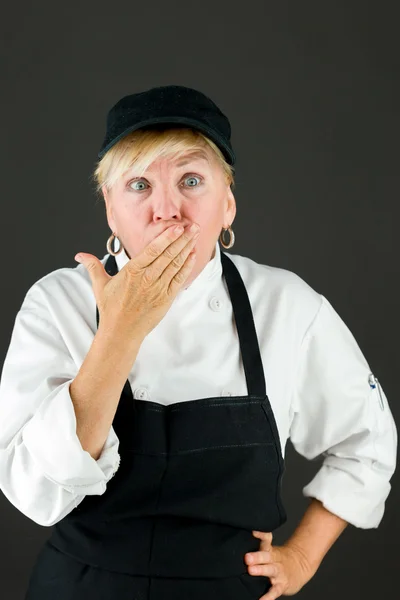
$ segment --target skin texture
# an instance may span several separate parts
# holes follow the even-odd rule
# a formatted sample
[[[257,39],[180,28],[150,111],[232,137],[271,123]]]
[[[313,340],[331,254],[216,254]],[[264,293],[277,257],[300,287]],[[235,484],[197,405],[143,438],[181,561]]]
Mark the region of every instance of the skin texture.
[[[244,558],[249,574],[269,577],[272,585],[269,591],[258,600],[274,600],[281,596],[291,596],[297,594],[312,578],[316,573],[324,557],[346,528],[349,523],[340,517],[331,512],[317,499],[311,497],[309,505],[294,532],[283,545],[272,545],[273,532],[265,532],[253,531],[253,536],[260,539],[260,547],[258,552],[246,553]]]
[[[196,222],[200,227],[200,234],[195,246],[196,254],[195,265],[184,287],[188,287],[213,257],[216,243],[223,228],[227,229],[232,223],[236,214],[236,201],[222,169],[213,156],[211,150],[205,150],[208,161],[195,156],[192,152],[186,154],[188,164],[177,166],[183,159],[160,158],[154,161],[140,179],[133,181],[137,174],[133,169],[124,174],[109,192],[104,185],[102,189],[106,207],[107,219],[110,228],[120,240],[129,258],[136,256],[156,237],[171,225],[180,224],[186,227]]]

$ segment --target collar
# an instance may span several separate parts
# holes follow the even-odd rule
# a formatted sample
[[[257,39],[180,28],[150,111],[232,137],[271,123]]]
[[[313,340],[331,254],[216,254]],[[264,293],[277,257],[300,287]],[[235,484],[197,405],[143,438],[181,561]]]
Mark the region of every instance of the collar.
[[[215,277],[222,276],[221,252],[218,240],[216,241],[215,248],[214,257],[209,260],[209,261],[191,284],[187,287],[183,288],[179,291],[177,296],[181,295],[186,299],[194,293],[198,293],[203,285],[207,285],[208,282]],[[115,256],[115,257],[119,272],[129,261],[129,259],[124,248],[120,253]]]

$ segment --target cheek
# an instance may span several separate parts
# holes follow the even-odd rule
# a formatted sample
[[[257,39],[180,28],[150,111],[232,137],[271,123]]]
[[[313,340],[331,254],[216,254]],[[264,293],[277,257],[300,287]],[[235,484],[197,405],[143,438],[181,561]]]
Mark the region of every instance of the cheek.
[[[125,231],[134,231],[137,233],[143,231],[146,222],[148,222],[148,217],[143,210],[137,209],[139,208],[128,201],[124,201],[119,207],[119,209],[116,214],[116,220],[121,228]]]
[[[115,214],[115,221],[116,229],[120,234],[123,239],[124,245],[130,255],[133,256],[139,253],[143,249],[146,244],[145,233],[146,235],[146,228],[143,220],[143,216],[137,213],[137,211],[132,211],[132,207],[127,203],[119,205],[119,209]]]
[[[219,200],[219,198],[214,196],[206,201],[204,201],[193,207],[188,216],[192,220],[196,221],[201,226],[202,230],[208,229],[209,230],[214,230],[219,227],[223,220],[223,204]]]

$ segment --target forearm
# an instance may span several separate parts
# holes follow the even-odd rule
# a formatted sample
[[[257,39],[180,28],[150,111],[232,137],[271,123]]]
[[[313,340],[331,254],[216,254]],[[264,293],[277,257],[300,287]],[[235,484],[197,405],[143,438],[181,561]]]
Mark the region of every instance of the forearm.
[[[290,538],[286,541],[284,545],[297,550],[302,558],[305,567],[313,574],[316,572],[325,555],[347,526],[348,522],[327,510],[320,501],[312,498],[310,503],[300,522]]]
[[[101,453],[116,412],[122,389],[139,351],[142,339],[133,339],[129,341],[125,339],[117,339],[113,331],[104,329],[100,326],[93,341],[92,345],[78,373],[70,387],[70,393],[76,416],[77,426],[76,431],[83,449],[89,452],[93,458],[97,460]]]

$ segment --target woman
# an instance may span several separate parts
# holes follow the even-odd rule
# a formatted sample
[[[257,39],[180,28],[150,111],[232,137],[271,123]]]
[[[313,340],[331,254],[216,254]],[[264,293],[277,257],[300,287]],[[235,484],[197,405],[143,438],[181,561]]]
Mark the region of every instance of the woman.
[[[94,178],[105,200],[107,219],[112,232],[103,260],[83,252],[75,258],[82,264],[49,273],[30,287],[17,316],[3,370],[0,392],[0,484],[5,495],[20,511],[40,525],[55,527],[36,560],[25,600],[104,600],[271,599],[297,593],[315,574],[323,558],[348,523],[364,529],[379,526],[395,466],[397,433],[387,399],[350,331],[327,300],[294,273],[219,250],[218,237],[226,250],[234,246],[232,223],[236,214],[233,180],[235,157],[230,140],[230,122],[215,104],[201,92],[181,86],[163,86],[122,98],[108,113],[106,134]],[[285,545],[272,545],[272,532],[287,520],[280,495],[287,438],[307,460],[324,454],[324,464],[302,493],[312,500],[301,522]],[[231,233],[227,244],[221,230]]]

